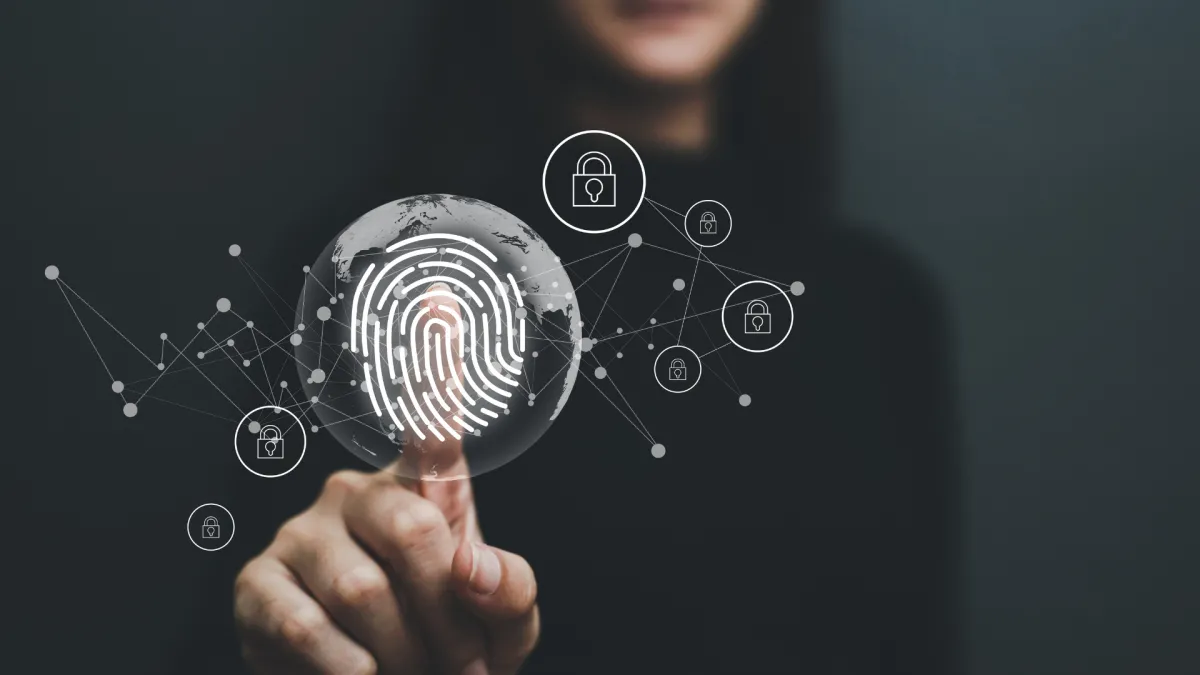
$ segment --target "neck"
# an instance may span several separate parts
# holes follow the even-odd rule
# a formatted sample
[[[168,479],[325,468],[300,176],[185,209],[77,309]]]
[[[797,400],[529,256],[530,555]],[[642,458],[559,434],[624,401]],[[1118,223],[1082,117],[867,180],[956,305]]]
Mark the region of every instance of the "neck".
[[[712,87],[706,85],[673,92],[668,95],[649,95],[615,96],[592,92],[582,92],[576,96],[571,106],[575,119],[585,128],[596,128],[614,132],[634,142],[669,150],[691,152],[704,151],[711,144],[714,131],[715,99]]]

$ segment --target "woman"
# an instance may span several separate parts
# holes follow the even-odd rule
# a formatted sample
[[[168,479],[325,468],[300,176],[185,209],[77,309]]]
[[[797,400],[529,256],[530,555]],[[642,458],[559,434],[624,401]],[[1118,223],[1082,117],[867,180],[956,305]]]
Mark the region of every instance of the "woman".
[[[494,202],[531,223],[566,260],[621,242],[634,229],[666,247],[687,247],[646,204],[635,222],[610,235],[589,237],[567,232],[548,217],[537,180],[548,150],[570,131],[599,127],[622,135],[640,149],[646,164],[649,198],[681,210],[697,199],[718,198],[732,209],[738,230],[718,252],[722,264],[784,278],[803,278],[808,287],[788,349],[759,360],[727,352],[724,371],[735,387],[755,392],[752,415],[730,405],[733,393],[664,399],[656,390],[626,391],[633,409],[652,407],[672,454],[653,465],[640,441],[587,386],[536,448],[495,475],[441,486],[401,485],[387,474],[335,473],[312,506],[287,522],[264,552],[245,566],[235,586],[235,610],[247,662],[255,672],[508,674],[515,672],[580,673],[945,672],[953,653],[946,617],[951,414],[940,316],[928,283],[888,247],[847,226],[828,225],[829,175],[814,3],[747,0],[568,0],[501,3],[437,3],[444,14],[428,84],[402,102],[415,121],[404,127],[391,196],[452,191]],[[660,300],[664,273],[695,262],[653,258],[622,273],[623,315],[643,317]],[[491,545],[480,543],[477,513]]]

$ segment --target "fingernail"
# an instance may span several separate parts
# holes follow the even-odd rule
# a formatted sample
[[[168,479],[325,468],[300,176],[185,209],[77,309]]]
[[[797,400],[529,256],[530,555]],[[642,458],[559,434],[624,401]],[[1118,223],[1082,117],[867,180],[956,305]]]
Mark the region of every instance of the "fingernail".
[[[499,586],[501,579],[501,572],[499,559],[494,552],[484,545],[472,543],[472,568],[469,580],[469,585],[472,590],[480,594],[489,595],[495,592]]]
[[[482,658],[480,658],[467,665],[462,672],[462,675],[488,675],[489,672]]]

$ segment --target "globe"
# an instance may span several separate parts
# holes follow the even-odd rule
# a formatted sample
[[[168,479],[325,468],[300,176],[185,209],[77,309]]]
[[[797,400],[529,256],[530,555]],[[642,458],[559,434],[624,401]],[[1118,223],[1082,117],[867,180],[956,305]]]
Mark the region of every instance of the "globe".
[[[376,207],[339,232],[309,268],[296,312],[296,330],[290,337],[306,397],[297,407],[309,432],[328,433],[348,451],[374,467],[418,480],[454,480],[497,469],[529,449],[561,414],[575,383],[581,354],[582,328],[575,291],[558,258],[532,229],[505,210],[476,199],[437,193],[410,197]]]

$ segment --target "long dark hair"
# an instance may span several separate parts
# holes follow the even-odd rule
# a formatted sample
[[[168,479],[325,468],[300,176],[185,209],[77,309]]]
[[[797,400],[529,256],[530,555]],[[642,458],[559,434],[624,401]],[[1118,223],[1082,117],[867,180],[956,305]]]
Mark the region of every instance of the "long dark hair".
[[[407,103],[412,134],[421,150],[419,185],[469,182],[491,168],[480,157],[508,156],[507,148],[518,140],[572,132],[564,107],[564,91],[587,67],[553,22],[550,0],[438,0],[427,51],[428,67],[417,94]],[[826,92],[821,0],[768,1],[754,29],[721,74],[719,144],[751,159],[762,171],[755,179],[766,189],[778,188],[795,197],[798,188],[811,193],[807,202],[823,209],[832,197],[829,99]]]

